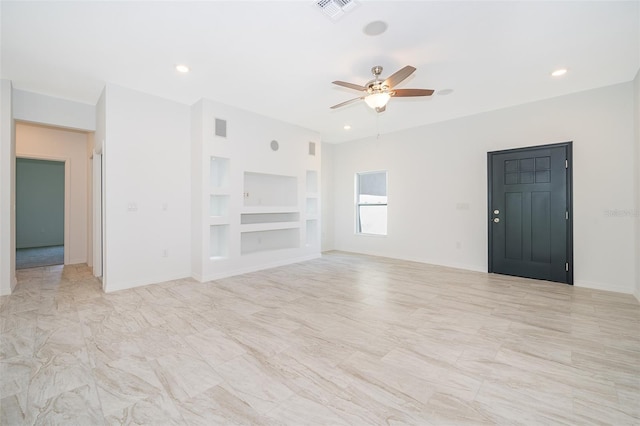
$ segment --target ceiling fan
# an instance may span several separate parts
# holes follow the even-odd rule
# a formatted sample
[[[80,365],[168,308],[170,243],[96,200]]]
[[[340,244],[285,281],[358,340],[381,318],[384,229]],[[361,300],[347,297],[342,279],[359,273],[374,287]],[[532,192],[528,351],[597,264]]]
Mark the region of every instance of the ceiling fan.
[[[370,81],[363,86],[356,84],[340,81],[334,81],[331,83],[364,92],[362,96],[335,105],[329,108],[334,109],[356,102],[360,100],[364,100],[368,106],[375,110],[379,113],[385,111],[387,103],[391,97],[408,97],[431,96],[435,90],[425,89],[395,89],[395,86],[404,80],[417,70],[416,68],[408,65],[401,69],[384,80],[380,80],[380,75],[384,69],[380,66],[375,66],[371,69],[374,79]]]

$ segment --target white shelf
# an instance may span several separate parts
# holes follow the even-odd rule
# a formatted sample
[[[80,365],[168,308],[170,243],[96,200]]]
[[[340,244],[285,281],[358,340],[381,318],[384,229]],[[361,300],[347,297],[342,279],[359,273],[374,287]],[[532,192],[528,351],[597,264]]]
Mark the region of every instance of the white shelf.
[[[210,216],[209,219],[209,225],[227,225],[231,222],[230,221],[228,216]]]
[[[300,213],[296,206],[246,206],[241,210],[241,214],[258,214],[262,213],[266,214],[277,213]]]
[[[300,223],[296,222],[276,222],[274,223],[253,223],[245,225],[240,225],[240,232],[250,232],[271,231],[275,231],[281,229],[300,229]]]
[[[300,228],[299,222],[277,222],[273,223],[265,223],[245,224],[240,226],[241,233],[250,232],[266,231],[273,230],[292,229],[296,229]]]

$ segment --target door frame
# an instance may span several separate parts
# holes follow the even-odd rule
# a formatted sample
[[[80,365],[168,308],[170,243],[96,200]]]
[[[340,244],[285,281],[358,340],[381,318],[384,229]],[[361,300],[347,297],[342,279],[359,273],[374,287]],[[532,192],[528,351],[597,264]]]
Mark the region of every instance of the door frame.
[[[65,172],[64,179],[64,230],[63,229],[64,240],[63,244],[64,250],[64,265],[69,264],[70,225],[70,206],[71,178],[70,180],[71,172],[71,158],[34,154],[30,154],[16,153],[16,160],[19,158],[37,160],[51,161],[64,163],[64,168]]]
[[[567,203],[566,208],[567,214],[566,257],[568,266],[566,283],[570,285],[574,283],[573,239],[573,193],[572,188],[573,184],[572,175],[573,166],[572,149],[572,141],[565,142],[517,148],[487,152],[487,196],[488,202],[487,206],[488,252],[488,273],[493,273],[493,234],[492,230],[493,206],[492,192],[493,180],[493,156],[503,154],[522,152],[530,150],[544,149],[564,147],[566,154],[566,168],[567,172],[566,179],[566,197]]]

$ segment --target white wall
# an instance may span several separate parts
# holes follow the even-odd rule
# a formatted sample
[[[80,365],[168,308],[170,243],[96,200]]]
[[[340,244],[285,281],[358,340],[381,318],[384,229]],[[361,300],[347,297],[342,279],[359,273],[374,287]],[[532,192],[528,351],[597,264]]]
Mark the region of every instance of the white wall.
[[[89,141],[89,135],[85,132],[19,122],[16,125],[16,156],[20,157],[62,161],[68,161],[70,168],[70,173],[68,181],[69,192],[68,231],[68,238],[65,250],[65,262],[69,264],[87,263],[87,184],[87,149]]]
[[[13,214],[15,206],[15,195],[13,191],[15,184],[15,171],[14,167],[15,147],[15,128],[12,111],[13,89],[10,81],[2,79],[0,83],[0,295],[9,295],[17,283],[15,275],[15,218]]]
[[[104,179],[105,259],[103,281],[105,292],[190,276],[190,184],[191,180],[190,161],[190,106],[184,105],[114,85],[108,84],[104,94],[104,117],[97,116],[99,121],[106,117],[104,131],[97,134],[96,145],[104,135]],[[167,257],[162,256],[166,249]]]
[[[94,276],[102,277],[105,259],[103,249],[104,245],[106,221],[104,214],[104,181],[102,177],[103,149],[106,136],[106,89],[103,90],[96,105],[96,129],[93,138],[93,145],[94,157],[92,160],[92,185],[93,183],[91,205],[93,210],[92,219],[92,237],[93,272]]]
[[[336,145],[333,153],[335,249],[345,250],[483,271],[487,271],[487,186],[486,153],[490,151],[568,141],[574,141],[574,256],[575,285],[629,293],[633,292],[637,257],[634,239],[634,220],[631,215],[611,216],[612,211],[629,211],[635,207],[634,159],[633,82],[617,85],[449,121],[404,131]],[[354,236],[354,173],[371,170],[388,170],[388,237]],[[466,205],[469,209],[457,209],[458,204]]]
[[[13,94],[14,98],[14,119],[24,121],[69,128],[91,131],[95,130],[96,122],[96,117],[95,106],[25,91],[15,89]]]
[[[334,226],[333,216],[334,206],[333,201],[334,183],[333,154],[335,145],[326,143],[322,143],[322,192],[321,196],[322,202],[322,210],[321,215],[323,219],[323,224],[321,232],[321,247],[322,251],[334,250]]]
[[[634,181],[636,186],[635,220],[636,230],[635,228],[636,250],[635,256],[636,272],[635,290],[634,293],[636,298],[640,301],[640,71],[639,69],[634,80],[634,103],[635,157],[635,177]]]

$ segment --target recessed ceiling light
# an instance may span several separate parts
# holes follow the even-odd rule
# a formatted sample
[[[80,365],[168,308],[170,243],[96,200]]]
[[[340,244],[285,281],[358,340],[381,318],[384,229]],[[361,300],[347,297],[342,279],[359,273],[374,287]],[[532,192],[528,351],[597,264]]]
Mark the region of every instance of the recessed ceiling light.
[[[567,73],[567,69],[563,68],[555,70],[551,74],[552,76],[557,77],[565,75]]]
[[[346,130],[350,130],[351,128],[351,126],[349,125],[344,125],[343,129],[344,128]]]
[[[179,64],[180,65],[176,65],[176,70],[181,73],[187,73],[190,71],[189,67],[185,65]]]
[[[387,30],[388,26],[387,22],[381,21],[373,21],[368,24],[363,28],[363,32],[367,35],[371,36],[375,36],[379,35],[383,33]]]

